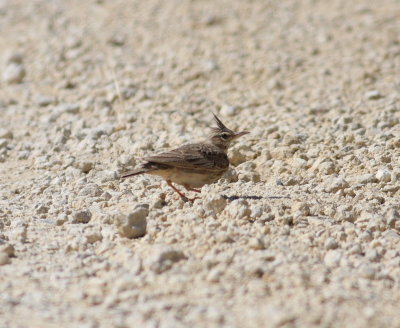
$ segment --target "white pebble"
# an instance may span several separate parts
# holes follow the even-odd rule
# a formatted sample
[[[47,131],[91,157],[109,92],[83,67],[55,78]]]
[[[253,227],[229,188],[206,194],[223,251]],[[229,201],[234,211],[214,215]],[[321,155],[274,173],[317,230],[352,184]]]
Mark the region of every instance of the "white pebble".
[[[381,98],[382,96],[378,90],[371,90],[367,92],[366,91],[365,97],[370,100],[375,100]]]
[[[330,237],[325,241],[325,248],[328,250],[332,250],[338,248],[338,246],[339,246],[337,242],[334,238]]]
[[[342,253],[338,250],[331,250],[327,252],[324,258],[324,261],[327,266],[332,267],[337,267],[340,263],[342,255]]]
[[[123,237],[130,238],[136,238],[144,236],[146,232],[147,222],[147,216],[149,212],[147,204],[141,204],[134,209],[131,213],[127,214],[121,214],[117,215],[114,221],[115,224],[118,229],[119,234]]]
[[[391,180],[391,172],[389,170],[385,169],[379,169],[376,174],[375,176],[379,181],[384,182],[390,182]]]
[[[24,67],[20,64],[14,63],[10,63],[5,69],[3,73],[3,78],[4,82],[12,84],[21,83],[23,80],[25,76],[26,72]]]
[[[249,247],[256,250],[260,250],[265,249],[265,245],[263,240],[260,238],[253,238],[249,240]]]
[[[208,210],[210,210],[217,214],[224,210],[224,207],[225,209],[227,203],[226,199],[219,195],[214,194],[212,195],[211,195],[204,200],[204,207]]]
[[[236,111],[236,109],[235,107],[230,105],[224,104],[220,109],[220,114],[223,116],[231,116],[235,115]]]

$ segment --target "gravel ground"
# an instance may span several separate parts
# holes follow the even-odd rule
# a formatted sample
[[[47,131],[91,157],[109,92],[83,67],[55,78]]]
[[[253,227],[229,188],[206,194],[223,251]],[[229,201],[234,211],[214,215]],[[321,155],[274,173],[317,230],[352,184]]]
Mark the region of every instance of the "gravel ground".
[[[400,327],[400,276],[400,6],[397,0],[367,1],[322,0],[214,1],[31,0],[0,0],[0,327]],[[212,112],[216,112],[229,128],[251,130],[230,149],[231,169],[218,183],[204,187],[199,201],[184,204],[160,178],[144,175],[121,181],[116,179],[122,171],[135,166],[138,157],[205,138],[212,123]]]

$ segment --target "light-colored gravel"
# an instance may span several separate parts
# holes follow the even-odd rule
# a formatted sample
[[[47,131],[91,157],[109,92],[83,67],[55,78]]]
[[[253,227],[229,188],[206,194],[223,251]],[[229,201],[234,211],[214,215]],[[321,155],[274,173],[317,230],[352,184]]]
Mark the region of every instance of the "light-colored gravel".
[[[0,245],[0,327],[400,327],[400,8],[397,0],[357,1],[274,1],[214,1],[0,0]],[[233,167],[218,183],[203,187],[201,198],[192,203],[183,203],[160,179],[146,175],[119,181],[119,173],[136,165],[142,156],[206,137],[214,111],[229,128],[251,130],[228,151]]]

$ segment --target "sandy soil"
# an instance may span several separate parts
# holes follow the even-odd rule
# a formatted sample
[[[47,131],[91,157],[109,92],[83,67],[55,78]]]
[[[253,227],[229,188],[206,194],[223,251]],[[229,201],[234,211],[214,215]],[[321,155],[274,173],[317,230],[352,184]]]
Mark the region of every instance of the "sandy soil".
[[[396,0],[368,1],[277,0],[259,1],[213,1],[31,0],[0,0],[0,327],[400,327],[400,281],[400,3]],[[181,202],[160,178],[141,176],[122,181],[116,179],[123,170],[135,166],[138,157],[204,138],[212,125],[212,112],[216,112],[229,128],[251,130],[229,150],[232,168],[218,183],[203,187],[201,198],[192,204]]]

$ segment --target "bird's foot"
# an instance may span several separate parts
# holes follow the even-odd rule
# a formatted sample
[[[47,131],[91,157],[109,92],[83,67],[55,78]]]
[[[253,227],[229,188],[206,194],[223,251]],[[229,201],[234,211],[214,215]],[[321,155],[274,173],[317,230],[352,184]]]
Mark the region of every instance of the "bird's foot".
[[[169,180],[167,180],[167,184],[177,193],[184,202],[188,202],[188,201],[192,202],[197,198],[189,198],[187,197],[180,191],[174,186],[173,185],[171,181]]]
[[[189,198],[185,197],[187,201],[193,202],[197,199],[200,199],[200,197]]]
[[[201,190],[199,189],[192,188],[188,185],[184,185],[185,189],[189,191],[198,192],[196,193],[201,193]]]
[[[201,199],[199,197],[189,198],[187,197],[180,191],[174,186],[170,180],[166,180],[167,184],[177,193],[184,202],[189,202],[187,201],[193,202],[197,199]],[[190,186],[184,185],[184,187],[188,190],[198,192],[202,192],[199,190],[195,189],[188,187]]]
[[[190,198],[184,195],[183,196],[179,196],[180,199],[184,202],[193,202],[197,199],[200,199],[200,197],[198,197]]]

